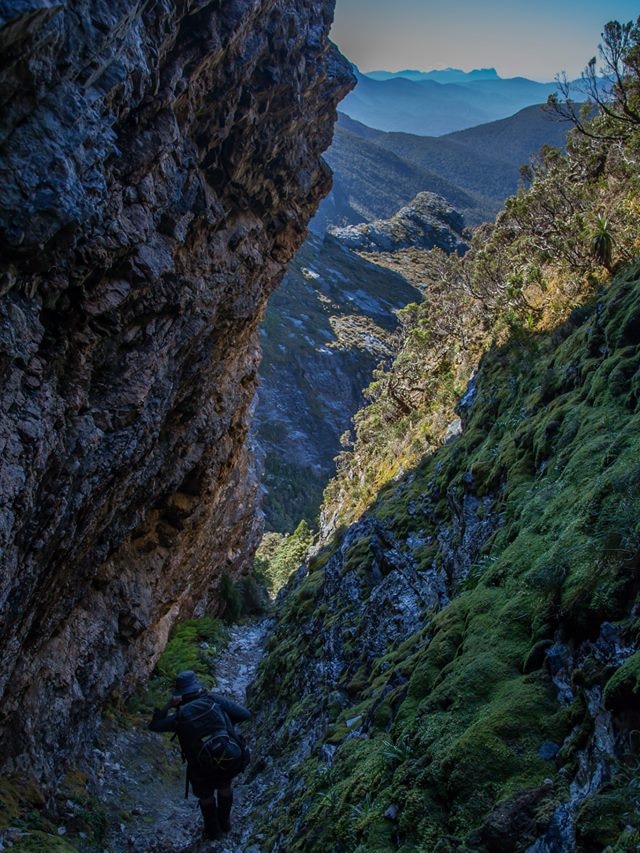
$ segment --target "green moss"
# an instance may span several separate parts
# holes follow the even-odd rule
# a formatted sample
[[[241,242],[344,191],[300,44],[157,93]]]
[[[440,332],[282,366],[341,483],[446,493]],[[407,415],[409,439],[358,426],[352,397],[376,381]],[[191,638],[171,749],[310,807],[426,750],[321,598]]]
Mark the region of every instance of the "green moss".
[[[393,711],[391,705],[386,702],[382,702],[377,708],[374,714],[373,721],[374,727],[381,730],[386,730],[390,725],[393,719]]]
[[[300,601],[313,600],[322,588],[325,580],[324,573],[317,570],[308,574],[294,595]]]
[[[477,378],[477,396],[463,433],[386,490],[372,511],[396,550],[409,556],[420,571],[451,564],[448,550],[462,544],[458,535],[461,503],[466,493],[487,498],[475,519],[495,523],[467,577],[450,590],[454,598],[438,613],[425,614],[424,628],[372,657],[360,633],[361,604],[327,599],[323,579],[328,557],[319,561],[317,574],[291,593],[281,610],[278,640],[265,665],[265,676],[280,702],[298,701],[305,691],[305,669],[319,646],[311,638],[330,630],[338,639],[344,664],[339,696],[328,700],[333,723],[325,739],[337,747],[330,775],[314,775],[312,762],[295,772],[301,800],[289,803],[286,825],[296,824],[300,832],[290,849],[315,853],[339,849],[433,851],[445,840],[452,850],[473,849],[486,816],[506,802],[553,779],[553,797],[562,802],[568,784],[557,768],[577,769],[577,752],[585,746],[594,728],[581,697],[568,707],[559,706],[547,666],[547,651],[561,629],[577,645],[598,636],[603,621],[617,621],[633,643],[640,639],[640,630],[630,622],[630,610],[637,593],[637,569],[640,550],[640,414],[627,403],[637,352],[626,351],[631,325],[620,338],[612,320],[626,313],[637,292],[621,281],[553,334],[522,337],[487,354]],[[627,833],[619,805],[630,796],[628,781],[615,777],[609,790],[581,810],[577,826],[585,850],[628,850],[636,830]],[[602,686],[608,707],[623,710],[637,705],[640,671],[637,653],[614,673],[595,663],[574,674],[578,698],[581,684]],[[345,554],[344,570],[369,580],[374,544],[367,535],[353,542]],[[610,337],[609,348],[594,347],[590,330],[597,316]],[[557,762],[542,760],[538,750],[546,740],[561,746]],[[392,802],[400,809],[393,836],[381,815]],[[355,738],[347,720],[360,715],[367,735]],[[393,760],[384,757],[390,743],[401,746]]]
[[[638,814],[634,806],[637,793],[634,788],[628,787],[622,789],[605,791],[587,799],[580,809],[576,819],[576,839],[580,850],[586,853],[601,853],[607,848],[619,853],[637,850],[640,842],[640,824]]]
[[[107,824],[106,809],[87,789],[87,776],[78,770],[69,770],[57,789],[54,797],[44,795],[35,784],[25,778],[0,777],[0,830],[10,827],[25,835],[14,842],[12,849],[33,853],[73,853],[90,845],[92,849],[103,849]],[[63,825],[66,833],[60,836],[57,829]],[[68,801],[73,802],[73,813],[69,813]]]
[[[162,705],[170,694],[176,674],[186,670],[193,670],[204,685],[210,687],[214,685],[214,679],[212,675],[212,664],[219,654],[227,640],[227,630],[221,621],[213,617],[204,617],[177,623],[173,628],[168,642],[145,689],[135,694],[128,704],[128,710],[134,713],[148,714],[154,707]]]
[[[607,707],[618,710],[637,707],[638,700],[640,696],[640,652],[636,652],[621,666],[608,681],[605,687],[604,694],[605,703]]]
[[[37,831],[30,831],[28,835],[13,844],[12,850],[19,851],[19,853],[78,853],[79,848],[71,843],[63,837],[53,834]]]
[[[317,554],[310,559],[309,564],[309,571],[312,572],[318,570],[323,569],[327,562],[336,552],[339,542],[336,536],[334,538],[329,546],[325,547]]]
[[[355,571],[361,574],[365,574],[373,556],[371,539],[370,535],[359,539],[355,542],[345,551],[343,571],[344,574]]]
[[[158,674],[168,679],[174,678],[176,673],[190,669],[194,670],[199,677],[206,678],[210,677],[210,668],[211,660],[215,657],[226,638],[226,633],[219,620],[212,617],[204,617],[197,619],[190,619],[176,625],[172,631],[169,641],[156,667]],[[203,649],[201,643],[207,643],[209,648]]]
[[[522,670],[525,675],[541,669],[544,664],[547,650],[553,645],[551,639],[542,639],[535,643],[531,649],[527,653],[523,661]]]

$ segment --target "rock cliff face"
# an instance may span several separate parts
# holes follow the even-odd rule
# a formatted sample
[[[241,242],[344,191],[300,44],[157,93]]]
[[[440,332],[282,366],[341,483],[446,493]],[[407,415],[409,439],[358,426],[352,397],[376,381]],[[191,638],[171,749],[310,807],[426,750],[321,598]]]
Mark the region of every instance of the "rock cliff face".
[[[464,219],[445,199],[431,192],[422,192],[416,196],[410,204],[402,208],[391,219],[331,229],[333,236],[345,245],[357,252],[369,253],[380,252],[393,252],[405,249],[431,249],[437,247],[449,253],[454,252],[463,255],[468,247],[463,238],[464,227]]]
[[[3,105],[0,127],[0,366],[2,397],[0,424],[0,545],[2,556],[0,650],[0,715],[5,767],[50,770],[83,745],[106,698],[115,690],[126,693],[151,669],[175,618],[222,607],[216,594],[222,572],[241,573],[258,533],[254,520],[255,482],[243,448],[258,359],[257,327],[264,304],[304,236],[306,223],[331,183],[320,154],[330,143],[336,103],[352,85],[351,72],[326,38],[334,10],[331,0],[166,0],[159,3],[27,0],[0,5],[0,77]]]

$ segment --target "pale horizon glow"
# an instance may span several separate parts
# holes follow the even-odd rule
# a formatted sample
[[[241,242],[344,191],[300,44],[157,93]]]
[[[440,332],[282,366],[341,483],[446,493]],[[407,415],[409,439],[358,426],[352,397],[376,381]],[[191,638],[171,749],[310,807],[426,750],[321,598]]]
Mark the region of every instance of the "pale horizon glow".
[[[450,0],[438,3],[424,0],[337,0],[332,38],[344,54],[364,73],[375,70],[397,71],[411,69],[426,71],[451,67],[466,71],[494,66],[502,77],[525,76],[535,80],[552,81],[557,73],[565,71],[572,77],[578,76],[597,49],[603,27],[610,20],[637,20],[640,6],[627,0],[613,0],[609,2],[540,0],[535,4],[518,0],[494,0],[481,4],[465,0]]]

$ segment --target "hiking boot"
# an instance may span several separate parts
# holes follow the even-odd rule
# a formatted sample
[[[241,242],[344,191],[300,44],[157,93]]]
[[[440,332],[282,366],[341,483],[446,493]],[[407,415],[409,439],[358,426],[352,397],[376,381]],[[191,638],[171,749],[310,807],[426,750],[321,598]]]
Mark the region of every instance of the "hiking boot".
[[[204,802],[200,799],[199,804],[202,814],[204,823],[203,836],[204,840],[214,840],[220,837],[220,828],[218,818],[218,813],[215,801]]]
[[[231,830],[230,816],[233,802],[233,793],[231,792],[227,795],[223,795],[219,791],[217,795],[218,801],[218,805],[217,814],[220,830],[225,833]]]

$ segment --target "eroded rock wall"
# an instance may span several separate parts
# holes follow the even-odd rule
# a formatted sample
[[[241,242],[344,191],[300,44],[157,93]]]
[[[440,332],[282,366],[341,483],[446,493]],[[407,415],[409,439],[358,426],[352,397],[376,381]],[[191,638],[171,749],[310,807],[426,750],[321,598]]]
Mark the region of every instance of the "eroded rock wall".
[[[259,357],[256,330],[266,300],[304,236],[306,224],[331,182],[320,153],[330,144],[336,103],[352,85],[351,71],[327,40],[333,0],[165,0],[158,2],[25,0],[0,4],[0,376],[0,547],[2,552],[0,650],[0,716],[4,765],[49,771],[84,745],[104,701],[115,689],[126,693],[151,669],[175,618],[219,607],[216,591],[223,571],[235,575],[245,567],[259,532],[255,519],[256,484],[244,446]]]

